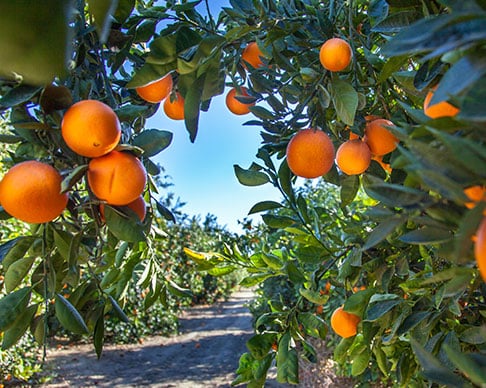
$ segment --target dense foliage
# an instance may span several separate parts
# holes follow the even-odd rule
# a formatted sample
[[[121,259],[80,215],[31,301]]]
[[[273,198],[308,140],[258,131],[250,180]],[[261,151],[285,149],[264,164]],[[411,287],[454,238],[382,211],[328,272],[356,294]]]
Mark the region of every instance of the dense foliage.
[[[483,0],[330,0],[233,0],[215,19],[209,10],[209,1],[167,1],[162,4],[134,0],[77,2],[78,12],[72,14],[69,2],[50,0],[48,34],[40,35],[41,23],[30,23],[45,14],[45,6],[31,4],[22,11],[14,5],[2,6],[1,49],[8,55],[0,70],[7,77],[2,84],[0,105],[7,113],[10,133],[1,140],[15,144],[9,164],[32,158],[44,160],[66,173],[63,187],[70,197],[68,209],[58,220],[32,228],[32,233],[4,242],[1,253],[8,295],[0,300],[0,308],[10,313],[0,320],[4,348],[14,344],[33,320],[38,336],[52,299],[57,319],[69,331],[92,334],[96,350],[100,355],[107,312],[127,318],[121,307],[134,273],[142,289],[148,288],[149,302],[186,293],[161,264],[156,242],[165,237],[154,215],[155,210],[170,220],[174,217],[159,199],[152,179],[144,196],[153,205],[144,224],[115,209],[107,211],[105,228],[96,213],[99,202],[85,185],[86,160],[66,150],[58,131],[63,112],[72,102],[89,97],[107,102],[123,122],[122,148],[138,154],[152,178],[160,171],[150,159],[171,143],[169,132],[143,128],[146,120],[158,107],[140,100],[134,89],[172,73],[175,90],[184,98],[184,119],[190,138],[196,141],[199,113],[210,108],[211,98],[224,92],[225,87],[246,87],[248,95],[238,99],[256,104],[249,109],[254,117],[246,124],[261,128],[262,143],[250,168],[234,167],[239,182],[249,186],[272,184],[282,194],[282,202],[261,201],[249,213],[260,213],[268,231],[249,238],[254,250],[229,243],[202,249],[188,245],[185,251],[201,271],[221,276],[243,267],[249,274],[240,283],[247,287],[274,281],[285,290],[280,299],[269,294],[269,303],[255,322],[255,334],[248,342],[248,352],[241,357],[236,383],[263,386],[269,366],[276,362],[279,382],[298,383],[298,358],[315,359],[315,353],[307,337],[326,338],[331,313],[338,306],[360,318],[357,334],[337,342],[333,357],[352,375],[367,382],[371,377],[402,386],[436,383],[453,386],[486,383],[484,308],[486,288],[474,261],[472,238],[484,216],[485,205],[481,197],[473,205],[464,190],[472,186],[482,187],[486,181],[485,110],[485,75],[486,5]],[[336,148],[350,137],[350,132],[363,138],[370,115],[385,118],[396,124],[389,129],[400,142],[397,149],[375,162],[361,175],[346,175],[336,167],[302,191],[285,158],[288,143],[299,130],[316,126],[329,134]],[[324,41],[337,36],[349,43],[353,56],[350,66],[335,73],[323,69],[318,53]],[[460,110],[454,117],[431,118],[423,113],[424,97],[436,85],[431,104],[447,100]],[[262,52],[260,64],[242,60],[245,48],[254,41]],[[55,77],[56,86],[66,86],[59,95],[50,97],[45,86]],[[38,51],[25,50],[25,37],[37,43]],[[70,298],[64,298],[59,292],[68,283]],[[30,16],[17,24],[16,12]],[[29,53],[28,60],[12,48],[20,48]]]

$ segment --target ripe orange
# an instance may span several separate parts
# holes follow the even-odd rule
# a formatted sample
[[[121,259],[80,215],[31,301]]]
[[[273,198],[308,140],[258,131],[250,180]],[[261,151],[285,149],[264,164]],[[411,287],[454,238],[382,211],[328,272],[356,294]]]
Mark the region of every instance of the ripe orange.
[[[361,321],[360,317],[352,313],[347,312],[343,310],[343,305],[334,311],[331,317],[331,326],[335,333],[344,338],[348,338],[353,336],[357,334],[357,327],[360,321]]]
[[[375,155],[381,156],[389,153],[396,149],[398,140],[386,127],[395,125],[390,121],[385,119],[377,119],[367,123],[365,129],[365,135],[364,140],[368,145],[372,154]]]
[[[476,262],[481,276],[486,283],[486,217],[484,217],[480,224],[478,229],[476,233],[476,240],[474,246],[474,253]]]
[[[43,223],[51,221],[59,216],[67,205],[68,197],[67,193],[61,194],[61,186],[62,178],[58,171],[53,167],[47,164],[36,161],[26,161],[14,165],[4,176],[0,184],[0,201],[5,211],[14,217],[25,222],[32,223]]]
[[[101,156],[106,154],[116,147],[121,137],[121,130],[120,123],[116,114],[108,105],[96,100],[82,100],[71,106],[66,112],[63,118],[61,128],[63,138],[67,145],[75,152],[80,155],[92,158]]]
[[[238,93],[238,90],[236,88],[232,88],[226,95],[226,105],[231,112],[237,115],[242,115],[250,113],[250,107],[255,105],[255,102],[248,103],[244,103],[239,101],[234,97],[237,96],[250,97],[245,87],[240,87],[241,93]]]
[[[89,187],[96,196],[98,198],[105,201],[111,205],[126,205],[135,200],[142,194],[147,180],[145,168],[138,158],[127,152],[113,151],[108,154],[91,160],[88,167],[87,175]]]
[[[369,167],[371,160],[371,153],[367,144],[359,139],[352,140],[349,140],[340,145],[336,154],[336,163],[340,170],[348,175],[355,175],[363,173]]]
[[[146,213],[146,205],[142,195],[138,197],[138,198],[131,202],[126,205],[126,206],[132,210],[133,210],[140,220],[141,221],[145,220]],[[101,219],[104,223],[105,219],[105,212],[104,208],[105,208],[104,204],[101,204],[99,208],[101,217]]]
[[[482,201],[486,201],[486,187],[485,187],[481,185],[475,185],[464,189],[464,193],[471,201],[472,202],[467,202],[466,201],[465,206],[470,209],[474,208],[478,202]]]
[[[321,47],[320,52],[320,61],[323,67],[328,70],[334,72],[341,71],[347,68],[351,62],[352,58],[352,52],[351,47],[348,42],[340,38],[331,38],[325,42]]]
[[[165,99],[168,96],[172,89],[173,85],[172,75],[170,73],[165,76],[144,86],[138,87],[136,89],[137,94],[143,99],[148,102],[153,103],[158,103]]]
[[[264,64],[261,58],[265,56],[263,54],[256,42],[250,42],[245,48],[242,53],[242,58],[243,65],[246,69],[246,62],[250,64],[254,68],[258,68],[264,65]]]
[[[184,120],[184,99],[179,92],[176,92],[175,97],[172,102],[170,96],[167,97],[164,102],[163,107],[165,114],[170,118],[174,120]]]
[[[451,104],[446,101],[441,101],[433,105],[430,105],[430,102],[434,94],[434,92],[437,88],[437,85],[430,89],[425,98],[424,103],[424,114],[433,119],[441,117],[452,117],[458,114],[460,110]]]
[[[289,168],[295,175],[310,179],[319,177],[327,173],[332,167],[334,162],[335,152],[334,146],[329,136],[321,130],[312,128],[301,130],[294,135],[288,144],[286,151],[286,155]]]

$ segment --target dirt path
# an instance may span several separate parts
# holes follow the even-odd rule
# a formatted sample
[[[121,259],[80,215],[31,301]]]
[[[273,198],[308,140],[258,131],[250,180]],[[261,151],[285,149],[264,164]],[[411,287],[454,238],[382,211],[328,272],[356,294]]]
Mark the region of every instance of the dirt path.
[[[163,387],[229,387],[234,377],[240,355],[246,351],[245,341],[252,335],[251,315],[244,305],[253,296],[250,291],[244,290],[236,293],[226,302],[207,307],[196,307],[186,311],[181,317],[181,334],[172,338],[156,337],[146,339],[142,345],[105,345],[101,359],[97,360],[92,345],[83,345],[61,350],[51,350],[48,354],[48,361],[54,371],[58,376],[54,382],[43,386],[52,388],[71,387],[135,387],[140,386]],[[268,387],[283,386],[269,380]]]

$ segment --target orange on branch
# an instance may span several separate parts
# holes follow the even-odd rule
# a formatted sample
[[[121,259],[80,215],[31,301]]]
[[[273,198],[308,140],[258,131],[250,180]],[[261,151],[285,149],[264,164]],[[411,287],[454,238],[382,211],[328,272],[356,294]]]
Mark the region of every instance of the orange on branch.
[[[389,153],[395,150],[398,144],[398,140],[389,129],[385,127],[391,127],[395,125],[390,121],[385,119],[376,119],[372,121],[366,123],[364,140],[367,144],[369,146],[370,150],[373,155],[381,156]]]
[[[486,217],[484,217],[481,222],[477,230],[476,234],[476,238],[474,244],[474,254],[478,269],[483,280],[486,282]]]
[[[158,80],[152,82],[146,85],[136,88],[136,91],[139,96],[146,101],[152,103],[158,103],[165,99],[170,93],[172,89],[173,85],[172,75],[170,73]]]
[[[147,180],[145,168],[138,158],[127,152],[113,151],[108,154],[90,161],[87,174],[88,182],[90,188],[97,198],[105,201],[111,205],[126,205],[135,200],[142,194]]]
[[[355,175],[363,173],[369,167],[371,160],[371,153],[367,144],[359,139],[352,140],[349,140],[340,145],[336,154],[336,163],[340,170],[348,175]]]
[[[352,313],[344,311],[343,306],[341,306],[334,311],[331,317],[331,326],[335,333],[340,336],[344,338],[348,338],[357,335],[357,327],[360,321],[361,321],[360,317]]]
[[[334,146],[329,136],[321,130],[312,128],[301,130],[294,135],[288,144],[286,151],[287,162],[290,169],[295,175],[310,179],[319,177],[327,173],[332,167],[334,162],[335,152]]]
[[[245,87],[240,87],[240,94],[236,88],[233,88],[227,93],[225,102],[227,107],[233,114],[240,115],[244,115],[250,113],[250,107],[255,105],[254,101],[247,103],[242,102],[235,98],[237,96],[246,97],[250,97]]]
[[[264,65],[264,64],[261,58],[265,56],[263,54],[256,42],[250,42],[245,48],[242,53],[241,60],[242,58],[243,65],[246,69],[246,63],[248,63],[254,68],[258,68]]]
[[[171,100],[171,96],[167,97],[164,102],[163,107],[165,114],[170,118],[174,120],[184,120],[184,99],[180,93],[176,91],[174,99]]]
[[[341,71],[347,68],[351,62],[353,56],[351,47],[348,42],[340,38],[332,38],[323,43],[321,47],[319,56],[322,66],[326,69],[333,72]]]
[[[51,221],[59,216],[65,208],[68,201],[68,197],[67,193],[61,194],[61,186],[62,178],[58,171],[53,167],[47,164],[36,161],[26,161],[14,165],[4,176],[0,184],[0,202],[7,213],[16,218],[25,222],[32,223],[43,223]]]
[[[458,114],[460,110],[448,102],[446,101],[441,101],[433,105],[429,105],[432,99],[435,91],[437,89],[437,85],[430,89],[425,98],[424,103],[424,111],[425,115],[433,119],[441,117],[452,117]]]
[[[62,136],[68,147],[78,154],[90,158],[98,157],[106,154],[116,147],[121,137],[121,128],[119,120],[115,112],[108,105],[96,100],[82,100],[71,106],[66,112],[63,118],[61,126]]]

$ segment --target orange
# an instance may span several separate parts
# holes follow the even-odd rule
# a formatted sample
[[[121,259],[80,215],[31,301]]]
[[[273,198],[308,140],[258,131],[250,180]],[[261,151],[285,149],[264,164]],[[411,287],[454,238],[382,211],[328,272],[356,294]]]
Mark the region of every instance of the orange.
[[[385,127],[390,126],[395,126],[391,121],[384,119],[376,119],[371,121],[366,124],[364,141],[366,142],[369,147],[372,154],[375,155],[381,156],[389,153],[396,149],[398,141],[398,139]]]
[[[163,107],[165,114],[170,118],[174,120],[184,120],[184,99],[179,92],[175,92],[175,97],[171,102],[171,96],[167,97],[164,102]]]
[[[332,167],[334,162],[335,152],[334,146],[329,136],[321,130],[312,128],[301,130],[294,135],[288,144],[286,151],[286,155],[289,168],[295,175],[310,179],[319,177],[327,173]]]
[[[141,221],[145,220],[146,212],[146,205],[142,195],[138,197],[138,198],[131,202],[126,205],[126,206],[132,210],[133,210],[140,220]],[[104,204],[101,204],[99,208],[101,217],[101,219],[104,223],[105,219],[105,214],[104,216],[105,211],[104,208],[105,208]]]
[[[66,207],[68,201],[68,197],[67,193],[61,194],[61,186],[62,178],[58,171],[53,167],[47,164],[36,161],[26,161],[14,165],[4,176],[0,184],[0,200],[5,211],[14,217],[25,222],[32,223],[43,223],[51,221],[59,216]]]
[[[352,58],[352,51],[351,47],[348,42],[340,38],[331,38],[325,42],[321,47],[319,56],[322,66],[326,69],[333,72],[341,71],[347,68],[351,62]]]
[[[486,217],[484,217],[480,224],[478,229],[476,233],[476,240],[474,246],[474,253],[476,262],[481,276],[486,283]]]
[[[262,53],[256,42],[250,42],[243,51],[241,59],[242,59],[243,65],[246,69],[246,63],[248,63],[254,68],[258,68],[264,65],[264,64],[261,58],[265,56]]]
[[[109,205],[126,205],[135,200],[142,194],[147,180],[145,168],[138,158],[127,152],[113,151],[108,154],[91,160],[88,166],[87,176],[89,187],[98,199],[106,201]]]
[[[471,201],[472,202],[467,202],[466,201],[465,206],[470,209],[474,208],[478,202],[486,200],[486,187],[479,185],[475,185],[464,189],[464,193]]]
[[[165,76],[157,80],[143,86],[136,88],[136,91],[139,96],[146,101],[152,103],[158,103],[165,99],[168,96],[172,89],[173,85],[172,75],[170,73]]]
[[[101,156],[106,154],[116,147],[121,137],[121,130],[120,123],[116,114],[108,105],[96,100],[82,100],[70,107],[66,112],[63,118],[61,126],[62,136],[67,145],[75,152],[80,155],[92,158]]]
[[[424,103],[424,114],[433,119],[441,117],[452,117],[458,114],[460,110],[451,104],[446,101],[441,101],[433,105],[430,105],[430,102],[434,94],[434,92],[437,88],[437,84],[428,92],[425,98]]]
[[[240,87],[241,93],[238,93],[238,91],[235,87],[231,89],[226,96],[226,104],[229,110],[233,113],[237,115],[242,115],[250,113],[250,107],[255,105],[255,102],[247,103],[243,103],[234,97],[237,96],[250,97],[245,87]]]
[[[352,140],[349,140],[340,145],[336,154],[336,163],[340,170],[348,175],[355,175],[363,173],[369,167],[371,160],[371,153],[367,144],[359,139]]]
[[[348,338],[353,336],[357,334],[357,327],[360,321],[361,321],[360,317],[352,313],[344,311],[343,306],[341,306],[334,311],[331,317],[331,326],[335,333],[344,338]]]

